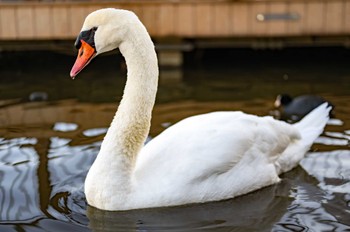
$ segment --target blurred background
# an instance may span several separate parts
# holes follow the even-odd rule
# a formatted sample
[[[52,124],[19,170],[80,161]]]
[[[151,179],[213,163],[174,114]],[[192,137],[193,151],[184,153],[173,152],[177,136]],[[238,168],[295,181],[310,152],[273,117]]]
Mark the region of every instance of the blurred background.
[[[0,0],[0,58],[1,78],[4,82],[0,91],[0,99],[29,97],[32,92],[46,92],[53,99],[59,99],[64,95],[68,98],[95,98],[96,90],[86,86],[87,72],[79,83],[73,83],[64,77],[68,73],[75,58],[76,52],[72,45],[79,32],[85,16],[96,9],[110,7],[128,9],[134,11],[145,25],[155,42],[161,68],[162,68],[161,83],[179,81],[195,79],[196,74],[185,74],[184,70],[221,67],[220,72],[229,69],[244,72],[235,76],[242,77],[249,70],[254,76],[265,75],[277,80],[284,80],[300,77],[304,74],[290,75],[299,69],[295,64],[317,68],[327,65],[332,71],[326,79],[334,78],[334,72],[341,72],[344,66],[337,65],[342,63],[346,65],[349,57],[350,36],[350,4],[348,0],[263,1],[195,0],[161,1],[163,0],[99,1],[8,1]],[[125,71],[125,65],[122,57],[116,51],[111,58],[104,57],[94,62],[95,68],[89,69],[97,72],[108,72]],[[260,71],[271,64],[280,67],[267,74]],[[113,98],[103,90],[100,96],[104,101]],[[28,74],[31,80],[24,89],[21,85],[22,81],[29,79]],[[291,94],[300,94],[312,90],[300,89]],[[51,76],[42,81],[32,82],[45,75]],[[76,84],[79,85],[79,91],[85,92],[76,92]],[[288,92],[288,87],[278,90]],[[102,81],[94,79],[96,85]],[[60,84],[64,85],[57,88],[51,88]],[[272,90],[260,89],[265,93]],[[272,97],[279,92],[271,92]],[[316,77],[321,73],[309,75]],[[232,73],[226,74],[234,79]],[[117,76],[110,74],[102,77]],[[13,87],[18,91],[10,91]],[[11,83],[15,86],[5,86]]]
[[[0,231],[112,231],[118,228],[123,231],[207,229],[218,231],[350,231],[350,172],[350,126],[350,0],[123,0],[117,1],[51,0],[0,0]],[[68,75],[78,53],[73,45],[86,15],[95,10],[108,7],[133,10],[145,25],[155,44],[160,66],[159,86],[149,140],[169,126],[188,116],[218,110],[238,110],[259,115],[269,115],[288,121],[296,121],[294,110],[304,109],[309,105],[319,104],[319,98],[334,105],[332,119],[323,135],[317,140],[310,153],[302,162],[301,166],[282,177],[282,183],[231,201],[165,210],[110,214],[87,207],[83,190],[85,175],[98,152],[100,144],[121,99],[126,78],[126,64],[118,50],[99,56],[73,81]],[[276,98],[280,93],[293,97],[310,96],[287,115],[287,106],[274,106]]]

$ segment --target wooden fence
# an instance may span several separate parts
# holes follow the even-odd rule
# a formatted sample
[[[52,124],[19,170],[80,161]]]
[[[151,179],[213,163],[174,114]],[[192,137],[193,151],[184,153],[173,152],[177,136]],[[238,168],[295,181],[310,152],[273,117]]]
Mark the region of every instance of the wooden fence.
[[[0,40],[4,41],[15,40],[58,40],[73,39],[79,32],[84,19],[88,13],[100,8],[110,7],[128,9],[134,11],[144,23],[153,37],[205,38],[255,37],[298,36],[350,35],[350,0],[259,0],[245,0],[237,1],[221,0],[217,1],[213,0],[187,0],[169,1],[143,0],[145,1],[76,2],[72,1],[58,2],[33,2],[29,1],[9,2],[0,2]]]

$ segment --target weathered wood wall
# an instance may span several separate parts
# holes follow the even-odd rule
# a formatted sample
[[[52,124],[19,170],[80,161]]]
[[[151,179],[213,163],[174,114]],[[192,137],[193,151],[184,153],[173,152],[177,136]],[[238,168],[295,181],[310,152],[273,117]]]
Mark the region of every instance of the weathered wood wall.
[[[160,37],[173,36],[183,38],[196,38],[200,37],[209,38],[219,37],[266,36],[350,35],[350,0],[284,0],[236,1],[223,0],[219,1],[210,0],[196,1],[183,0],[175,1],[146,1],[82,2],[27,2],[29,1],[11,3],[7,2],[0,2],[0,40],[73,39],[77,35],[84,19],[88,13],[100,8],[110,7],[128,9],[134,11],[144,23],[153,37]]]

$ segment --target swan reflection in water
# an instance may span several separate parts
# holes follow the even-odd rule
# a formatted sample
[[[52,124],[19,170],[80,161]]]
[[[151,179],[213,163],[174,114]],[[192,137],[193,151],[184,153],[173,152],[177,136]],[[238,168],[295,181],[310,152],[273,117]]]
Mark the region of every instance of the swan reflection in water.
[[[89,206],[87,209],[87,215],[90,221],[89,227],[94,231],[150,231],[154,230],[158,231],[205,230],[226,231],[230,228],[234,228],[239,231],[270,231],[276,222],[278,222],[286,211],[292,200],[289,196],[289,191],[292,185],[287,181],[282,181],[282,183],[261,189],[255,192],[233,199],[219,202],[215,202],[203,204],[196,204],[184,206],[126,211],[122,212],[114,211],[104,211]]]

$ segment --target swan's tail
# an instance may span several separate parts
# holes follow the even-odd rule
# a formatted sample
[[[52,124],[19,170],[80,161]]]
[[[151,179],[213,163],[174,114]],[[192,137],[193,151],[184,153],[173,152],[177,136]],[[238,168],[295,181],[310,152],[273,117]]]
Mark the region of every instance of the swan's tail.
[[[281,155],[276,162],[276,169],[279,174],[290,170],[295,167],[304,156],[307,151],[311,146],[316,139],[323,131],[326,124],[329,119],[329,113],[332,107],[328,106],[328,103],[324,103],[315,109],[303,118],[300,122],[293,124],[294,127],[299,131],[301,135],[301,139],[296,143],[288,147]]]
[[[310,146],[323,131],[325,126],[329,119],[329,114],[332,108],[332,107],[327,104],[329,103],[323,103],[323,104],[319,106],[308,114],[300,121],[297,123],[293,124],[298,130],[300,133],[302,137],[301,141],[305,143],[303,144],[310,144]]]

